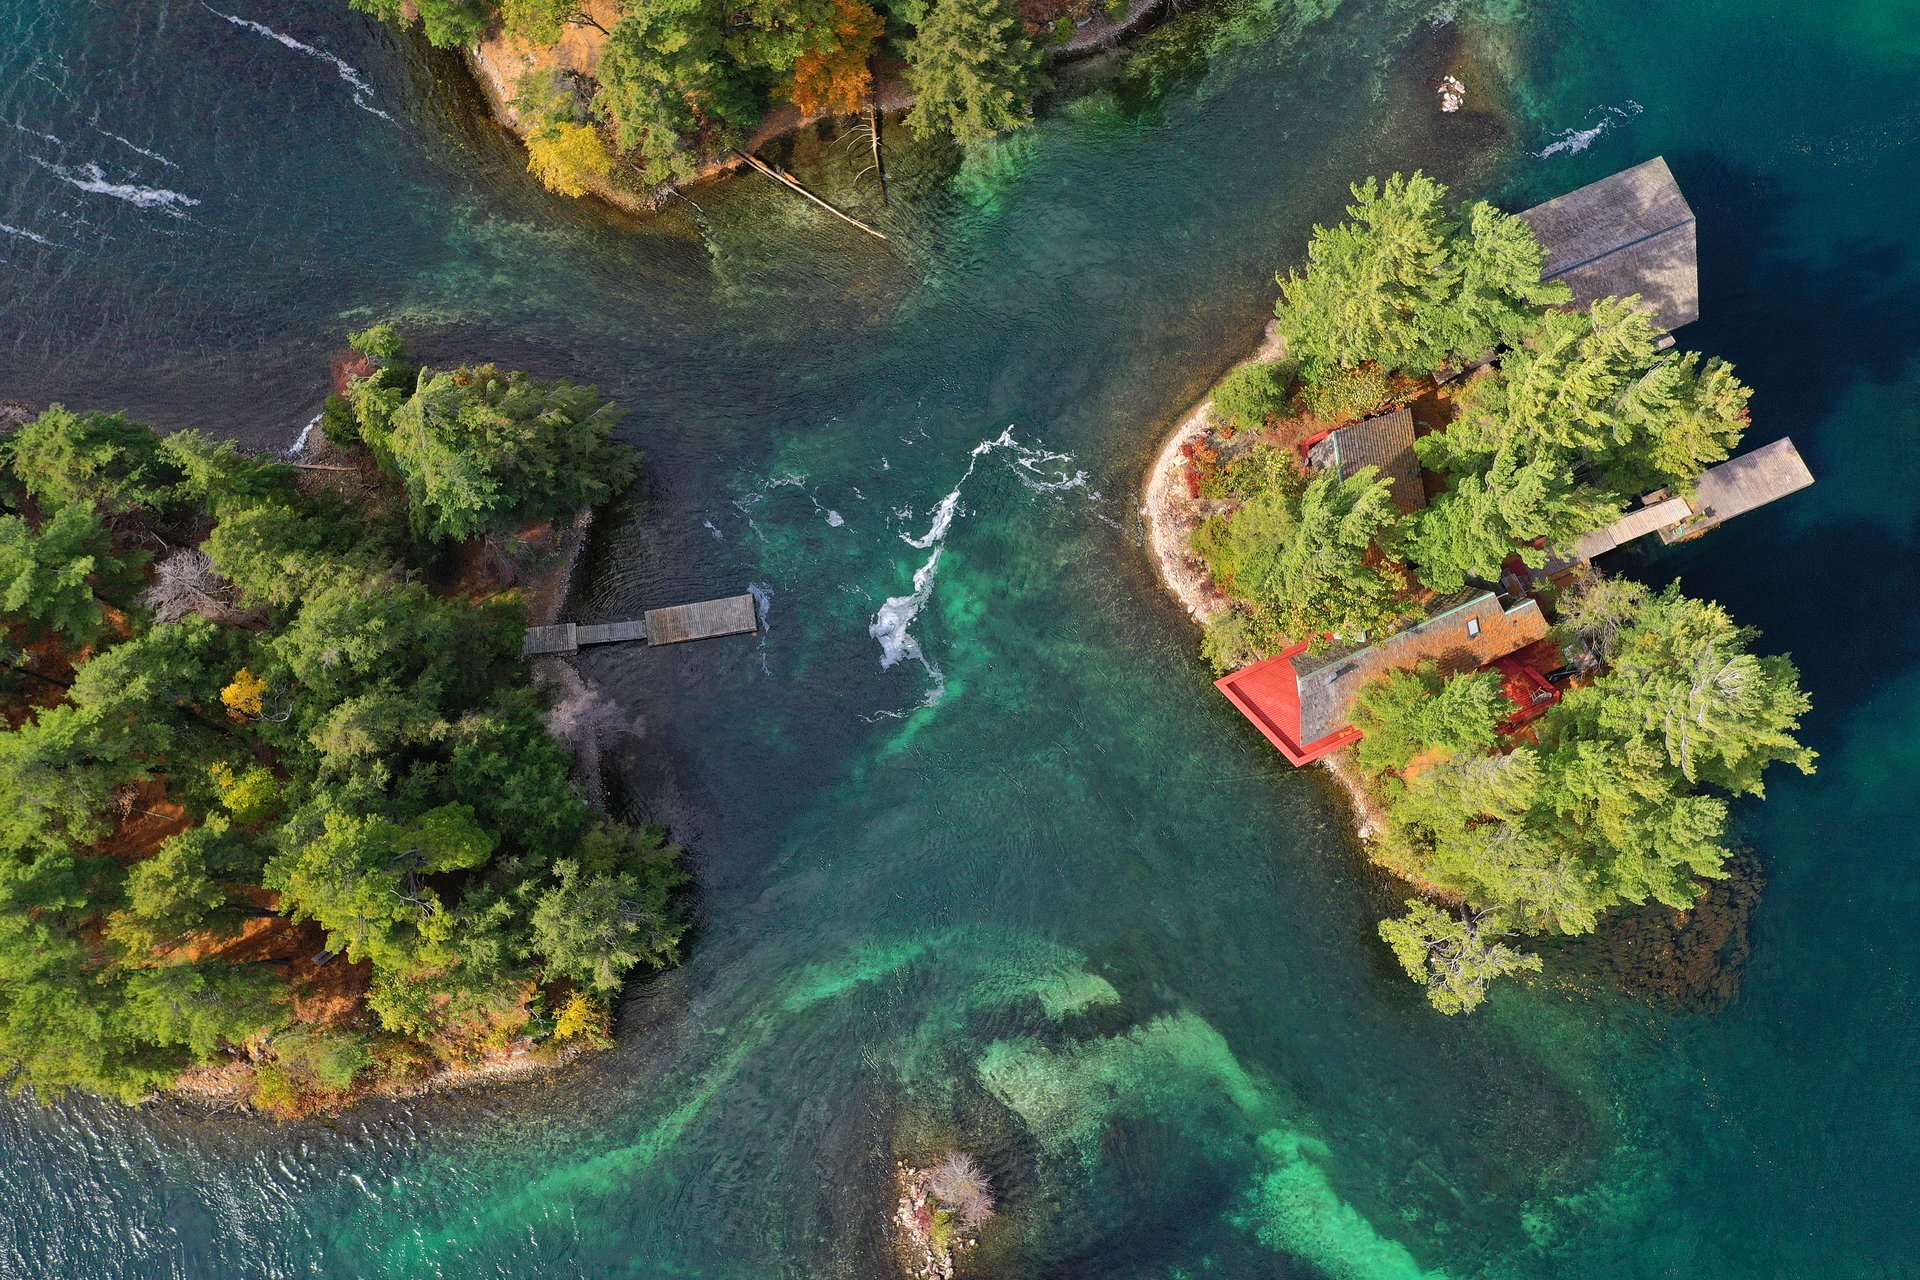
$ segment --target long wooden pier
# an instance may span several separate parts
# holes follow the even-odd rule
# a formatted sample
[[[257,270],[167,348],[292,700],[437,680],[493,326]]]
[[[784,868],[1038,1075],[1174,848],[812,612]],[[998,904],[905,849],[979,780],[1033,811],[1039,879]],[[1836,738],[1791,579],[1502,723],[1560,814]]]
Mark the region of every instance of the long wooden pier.
[[[651,610],[640,620],[582,625],[569,622],[527,629],[523,644],[523,657],[574,654],[583,646],[630,641],[661,645],[758,632],[757,606],[752,594],[743,595]]]

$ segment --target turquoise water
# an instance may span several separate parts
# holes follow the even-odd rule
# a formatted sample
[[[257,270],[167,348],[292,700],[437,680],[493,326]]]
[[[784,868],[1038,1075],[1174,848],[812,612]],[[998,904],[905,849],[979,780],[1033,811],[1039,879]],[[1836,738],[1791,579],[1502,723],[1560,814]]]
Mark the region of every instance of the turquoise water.
[[[970,1268],[1002,1277],[1903,1276],[1916,1217],[1916,796],[1915,387],[1906,304],[1918,273],[1915,16],[1908,4],[1562,3],[1480,8],[1438,28],[1416,9],[1357,3],[1222,63],[1145,115],[1084,98],[956,172],[942,155],[901,155],[887,248],[744,181],[648,223],[622,224],[541,194],[437,62],[327,0],[126,5],[0,0],[0,397],[109,405],[279,448],[316,412],[339,330],[373,313],[407,316],[429,356],[483,355],[594,380],[620,397],[651,469],[632,500],[604,513],[574,611],[584,621],[755,583],[772,606],[760,641],[593,653],[582,665],[632,709],[624,769],[636,812],[670,822],[695,854],[700,926],[688,964],[629,995],[619,1050],[558,1076],[291,1126],[74,1102],[0,1107],[0,1276],[869,1276],[883,1273],[893,1153],[968,1145],[1002,1186],[1004,1211]],[[1359,860],[1320,778],[1288,770],[1212,691],[1140,548],[1137,480],[1163,429],[1258,334],[1272,275],[1360,173],[1416,165],[1516,204],[1664,152],[1701,215],[1704,318],[1684,339],[1735,361],[1757,388],[1755,442],[1790,432],[1822,479],[1808,494],[1632,568],[1719,598],[1802,664],[1823,771],[1737,811],[1770,876],[1742,998],[1714,1017],[1675,1016],[1566,979],[1504,990],[1473,1020],[1442,1020],[1393,971],[1371,928],[1394,891]],[[1494,116],[1438,117],[1427,83],[1453,64]],[[819,183],[852,202],[857,157],[828,149]],[[264,24],[347,69],[220,16]]]

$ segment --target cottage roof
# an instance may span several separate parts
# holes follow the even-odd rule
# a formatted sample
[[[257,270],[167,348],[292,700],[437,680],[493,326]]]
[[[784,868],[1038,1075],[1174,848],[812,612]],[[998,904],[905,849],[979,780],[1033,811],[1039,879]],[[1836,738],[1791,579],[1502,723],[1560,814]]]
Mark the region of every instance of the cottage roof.
[[[1335,469],[1342,479],[1351,478],[1362,466],[1373,465],[1381,478],[1390,480],[1392,498],[1403,514],[1418,511],[1426,505],[1420,465],[1415,450],[1412,412],[1404,408],[1335,430],[1308,450],[1307,460],[1310,467]]]
[[[1218,687],[1294,765],[1307,763],[1359,737],[1351,722],[1352,704],[1365,683],[1392,670],[1409,669],[1431,660],[1447,675],[1476,669],[1545,637],[1546,621],[1532,598],[1508,605],[1488,590],[1470,590],[1434,601],[1425,620],[1370,645],[1345,645],[1318,656],[1308,656],[1304,644],[1216,681]]]
[[[1353,701],[1364,684],[1391,671],[1410,669],[1433,660],[1444,675],[1474,670],[1546,636],[1547,625],[1537,603],[1528,597],[1507,608],[1491,591],[1471,589],[1434,601],[1427,619],[1370,645],[1336,648],[1316,657],[1303,654],[1294,660],[1300,691],[1300,729],[1303,743],[1311,743],[1350,724]]]
[[[1547,254],[1542,278],[1569,284],[1579,305],[1586,306],[1603,297],[1638,295],[1662,329],[1671,330],[1699,318],[1696,219],[1663,157],[1658,157],[1522,212]]]

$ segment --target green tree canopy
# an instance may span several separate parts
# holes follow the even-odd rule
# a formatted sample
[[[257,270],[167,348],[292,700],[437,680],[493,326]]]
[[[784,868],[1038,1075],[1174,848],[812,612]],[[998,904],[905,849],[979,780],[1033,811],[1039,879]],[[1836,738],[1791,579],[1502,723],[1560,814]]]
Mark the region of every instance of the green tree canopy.
[[[1032,99],[1044,85],[1042,51],[1027,37],[1019,8],[1012,0],[936,0],[908,47],[908,82],[915,95],[915,104],[907,118],[908,127],[921,138],[947,133],[964,146],[1032,122]]]
[[[428,40],[437,47],[449,48],[478,41],[499,15],[499,0],[411,0],[411,9],[408,0],[348,0],[352,8],[399,25],[416,16]]]
[[[83,645],[95,638],[104,626],[105,614],[92,582],[98,576],[120,576],[106,555],[109,538],[86,503],[61,507],[36,530],[19,516],[0,517],[0,608],[8,616],[31,621],[35,630],[60,633],[73,645]]]
[[[1465,472],[1450,478],[1450,487],[1415,517],[1406,550],[1424,582],[1438,592],[1458,591],[1468,580],[1495,582],[1507,557],[1514,555],[1535,568],[1546,563],[1550,548],[1569,545],[1582,534],[1610,523],[1621,507],[1617,499],[1576,481],[1567,459],[1549,448],[1529,460],[1510,444],[1487,461],[1483,470]]]
[[[670,894],[686,878],[673,861],[678,854],[655,833],[637,833],[603,825],[588,833],[577,858],[562,859],[553,866],[557,883],[542,895],[532,915],[532,946],[554,972],[605,996],[618,990],[623,973],[640,963],[661,966],[674,961],[684,925],[669,909]]]
[[[1419,172],[1355,184],[1347,221],[1330,228],[1316,226],[1307,250],[1307,267],[1280,277],[1281,298],[1275,311],[1290,352],[1312,382],[1371,361],[1390,371],[1426,372],[1448,362],[1519,340],[1544,307],[1570,297],[1564,286],[1540,282],[1543,252],[1525,222],[1481,202],[1467,208],[1464,227],[1445,209],[1446,187]]]
[[[1676,584],[1648,600],[1619,639],[1609,673],[1586,691],[1577,691],[1574,714],[1592,713],[1602,729],[1622,735],[1639,735],[1661,746],[1669,763],[1690,782],[1704,782],[1735,793],[1763,794],[1762,773],[1777,761],[1811,774],[1815,755],[1793,737],[1811,702],[1799,686],[1796,666],[1784,655],[1759,656],[1748,651],[1757,631],[1737,625],[1721,605],[1682,596]]]
[[[4,448],[6,464],[42,507],[50,510],[81,503],[103,513],[164,505],[176,478],[151,430],[116,413],[75,414],[57,403],[13,435]]]
[[[1236,430],[1259,430],[1269,416],[1285,414],[1294,367],[1290,361],[1256,362],[1241,365],[1229,373],[1213,391],[1212,402],[1215,412]]]
[[[1483,1001],[1489,984],[1498,977],[1517,972],[1538,972],[1543,965],[1539,956],[1520,952],[1500,940],[1502,921],[1497,913],[1462,910],[1457,914],[1446,912],[1423,900],[1409,899],[1405,915],[1381,923],[1378,930],[1410,977],[1424,986],[1431,1004],[1442,1013],[1453,1014],[1470,1011]]]
[[[702,150],[710,152],[730,145],[760,117],[760,107],[746,69],[727,48],[727,10],[716,0],[636,0],[614,29],[600,54],[598,108],[613,122],[620,145],[640,152],[643,178],[649,184],[686,181],[697,174]]]
[[[1390,482],[1377,478],[1373,467],[1364,467],[1347,481],[1329,473],[1318,474],[1300,490],[1273,489],[1250,499],[1229,515],[1212,517],[1196,537],[1195,544],[1216,580],[1248,603],[1270,646],[1282,639],[1317,639],[1327,633],[1350,638],[1382,626],[1399,614],[1402,581],[1375,553],[1376,543],[1390,543],[1401,518],[1390,497]]]
[[[1449,754],[1483,751],[1497,742],[1496,724],[1513,710],[1497,674],[1486,670],[1443,677],[1432,662],[1412,671],[1394,671],[1364,687],[1355,703],[1353,722],[1365,735],[1355,748],[1356,759],[1369,773],[1401,769],[1416,755],[1436,749]]]
[[[484,365],[421,375],[415,391],[386,418],[362,419],[362,438],[405,485],[415,530],[435,538],[466,538],[526,520],[563,520],[589,505],[605,500],[633,478],[636,455],[610,438],[616,411],[591,388],[566,381],[546,382]]]

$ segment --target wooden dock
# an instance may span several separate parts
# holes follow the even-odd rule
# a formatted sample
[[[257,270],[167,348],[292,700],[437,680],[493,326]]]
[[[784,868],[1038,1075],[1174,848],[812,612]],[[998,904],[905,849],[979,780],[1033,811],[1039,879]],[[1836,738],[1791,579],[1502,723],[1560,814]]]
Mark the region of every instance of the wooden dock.
[[[1662,540],[1671,543],[1697,536],[1734,517],[1753,510],[1814,484],[1814,477],[1790,438],[1783,438],[1712,467],[1699,478],[1691,504],[1692,516],[1677,525],[1661,530]]]
[[[527,629],[523,643],[523,657],[574,654],[583,646],[640,640],[654,646],[758,632],[757,602],[748,594],[720,599],[650,610],[642,620],[582,625],[570,622]]]

